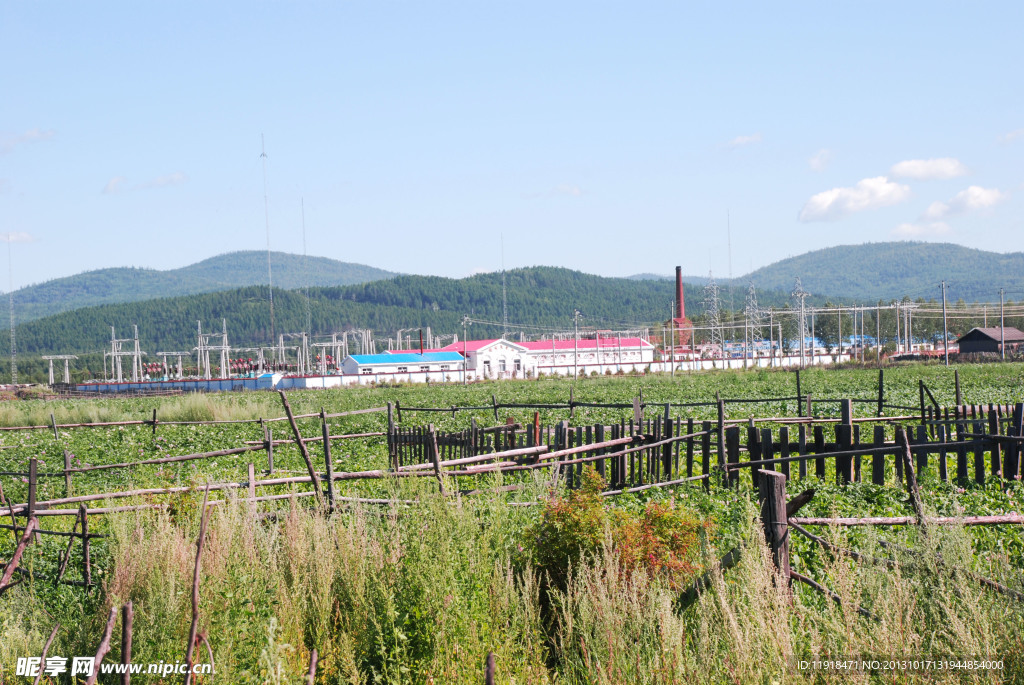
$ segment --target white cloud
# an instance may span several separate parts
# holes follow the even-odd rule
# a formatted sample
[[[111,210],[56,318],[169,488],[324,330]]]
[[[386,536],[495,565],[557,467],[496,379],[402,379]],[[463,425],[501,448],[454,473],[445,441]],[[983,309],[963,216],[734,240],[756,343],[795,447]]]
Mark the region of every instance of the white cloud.
[[[554,194],[574,196],[575,197],[582,196],[585,192],[579,186],[571,184],[561,184],[553,190]]]
[[[1024,128],[1020,128],[1010,132],[1000,137],[1000,142],[1009,143],[1014,141],[1020,138],[1024,138]]]
[[[161,176],[153,180],[129,187],[126,187],[126,178],[122,176],[116,176],[111,178],[102,191],[103,194],[112,194],[130,190],[152,189],[180,185],[187,182],[188,178],[183,172],[175,172],[174,173]]]
[[[0,233],[0,241],[12,243],[25,243],[34,242],[35,238],[28,233],[19,231],[11,232]]]
[[[1006,199],[1006,194],[997,189],[988,189],[977,186],[971,186],[956,195],[947,202],[933,202],[923,214],[923,218],[930,220],[937,220],[952,214],[959,214],[967,211],[988,208]]]
[[[902,223],[890,231],[892,237],[905,238],[921,238],[938,237],[948,235],[951,231],[949,225],[940,221],[933,222]]]
[[[821,149],[807,160],[811,169],[816,172],[823,172],[831,160],[832,156],[832,152],[827,149]]]
[[[186,175],[181,172],[175,172],[170,174],[161,176],[151,181],[140,185],[139,188],[156,188],[180,185],[184,183],[188,180]]]
[[[907,199],[911,194],[908,186],[893,182],[883,176],[860,180],[855,186],[835,188],[813,195],[803,207],[799,215],[799,220],[803,222],[835,220],[852,213],[894,205]]]
[[[751,135],[744,135],[738,136],[729,142],[729,147],[738,147],[758,143],[763,139],[760,133],[755,133]]]
[[[0,136],[0,154],[6,154],[12,152],[17,146],[21,144],[51,140],[55,135],[55,131],[51,130],[44,130],[37,128],[33,128],[21,134]]]
[[[120,176],[115,176],[108,181],[102,192],[104,194],[110,194],[119,192],[123,189],[123,185],[126,179]]]
[[[890,170],[891,175],[898,178],[909,178],[919,180],[935,180],[948,179],[966,175],[969,171],[959,160],[952,158],[938,158],[923,160],[908,160],[897,163]]]

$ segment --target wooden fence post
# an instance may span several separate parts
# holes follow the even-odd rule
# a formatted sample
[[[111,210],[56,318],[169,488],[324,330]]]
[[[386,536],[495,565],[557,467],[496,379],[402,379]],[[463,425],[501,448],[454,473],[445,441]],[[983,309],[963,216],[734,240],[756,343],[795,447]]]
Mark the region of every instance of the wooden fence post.
[[[255,484],[255,471],[254,464],[251,462],[247,464],[247,486],[249,502],[249,507],[252,512],[256,512],[257,504],[255,500],[256,495]]]
[[[661,476],[663,480],[672,480],[672,459],[673,443],[666,443],[662,448],[662,472]],[[662,439],[665,440],[673,437],[673,423],[671,417],[671,405],[666,402],[664,413]]]
[[[990,441],[990,452],[991,456],[990,461],[991,471],[991,475],[1001,475],[1002,471],[1002,449],[1001,444],[996,440]],[[988,416],[989,434],[995,436],[1000,435],[1000,426],[998,416],[995,409],[989,404]]]
[[[876,453],[871,456],[872,460],[872,483],[876,485],[885,485],[885,454]],[[875,448],[884,446],[885,436],[885,430],[884,426],[875,426],[873,433],[873,445]]]
[[[333,477],[334,473],[333,466],[330,443],[330,436],[325,409],[322,406],[320,414],[322,425],[322,434],[324,450],[327,485],[328,504],[332,512],[335,506],[335,490]]]
[[[387,432],[388,430],[387,443],[388,453],[392,467],[396,472],[399,468],[398,452],[395,437],[395,431],[394,412],[392,402],[387,402]]]
[[[268,465],[268,475],[272,475],[274,470],[273,443],[273,437],[272,428],[268,426],[265,430],[266,449]]]
[[[28,494],[27,511],[26,515],[29,520],[34,517],[36,509],[38,478],[38,465],[37,458],[33,457],[29,461],[29,473]],[[37,542],[42,536],[36,535]]]
[[[82,557],[84,581],[87,588],[92,585],[91,570],[90,539],[88,525],[88,518],[86,505],[83,502],[79,507],[79,515],[82,525]]]
[[[803,455],[807,454],[807,425],[801,423],[798,427],[798,454]],[[808,473],[807,467],[808,463],[808,458],[801,458],[798,463],[798,475],[801,480],[806,480]]]
[[[485,667],[485,685],[494,685],[495,681],[495,671],[496,667],[495,662],[495,658],[493,652],[488,652]]]
[[[154,407],[152,417],[152,436],[155,437],[157,429],[157,409]]]
[[[440,494],[444,497],[446,493],[444,485],[443,477],[441,473],[440,462],[438,451],[438,447],[434,424],[428,424],[428,446],[435,476],[438,482]]]
[[[786,508],[785,487],[786,479],[783,474],[775,471],[762,470],[759,479],[759,498],[761,502],[761,515],[766,541],[771,551],[775,566],[779,574],[788,585],[790,573],[788,523]]]
[[[841,402],[841,424],[836,426],[837,451],[847,451],[852,449],[853,440],[852,411],[852,401],[844,398]],[[838,456],[835,461],[837,484],[845,484],[853,481],[853,461],[851,456]]]
[[[877,403],[877,416],[883,416],[884,410],[884,373],[883,369],[879,369]]]
[[[1009,444],[1006,454],[1003,471],[1003,478],[1009,480],[1016,479],[1019,474],[1020,458],[1022,447],[1021,442],[1016,441]],[[1020,438],[1024,437],[1024,403],[1017,403],[1013,410],[1010,434],[1014,437]]]
[[[800,370],[797,368],[796,373],[797,406],[798,416],[801,417],[804,415],[802,410],[803,406],[803,397],[801,389],[801,381]]]
[[[298,427],[285,393],[283,390],[278,390],[297,444],[308,470],[317,502],[321,508],[325,505],[324,499],[319,477],[314,468],[307,448]]]
[[[779,430],[780,458],[789,458],[791,453],[790,446],[789,426],[782,425]],[[781,471],[788,481],[790,478],[790,462],[786,461],[781,463]]]
[[[717,437],[718,465],[722,472],[722,484],[726,486],[730,483],[729,475],[725,470],[726,460],[727,462],[724,418],[725,414],[724,405],[724,400],[720,397],[720,392],[716,391],[717,405]]]
[[[955,391],[955,403],[958,408],[963,405],[963,400],[960,380],[959,373],[959,369],[954,369]]]
[[[132,641],[133,619],[133,603],[130,601],[122,607],[122,630],[121,653],[121,664],[127,666],[131,664]],[[121,678],[122,685],[130,685],[130,668],[125,668]]]
[[[701,439],[702,474],[708,477],[711,472],[711,439],[712,423],[709,421],[703,421],[701,425],[702,434]],[[709,492],[711,484],[711,478],[707,477],[703,479],[704,490]]]
[[[740,433],[740,428],[737,426],[732,426],[726,429],[726,436],[725,440],[728,463],[731,465],[739,463]],[[733,468],[728,470],[727,475],[727,482],[729,486],[736,486],[739,482],[739,469]]]

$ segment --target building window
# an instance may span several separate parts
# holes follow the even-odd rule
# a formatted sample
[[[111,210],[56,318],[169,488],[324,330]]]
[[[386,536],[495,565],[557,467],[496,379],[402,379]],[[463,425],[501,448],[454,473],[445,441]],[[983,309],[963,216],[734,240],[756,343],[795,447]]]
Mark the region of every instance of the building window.
[[[430,367],[428,366],[420,366],[419,369],[420,372],[428,372],[430,371]]]
[[[440,365],[440,370],[445,371],[449,370],[450,366],[446,364],[444,365]]]
[[[397,372],[400,373],[407,373],[408,371],[408,367],[406,366],[401,366],[397,367]]]
[[[362,374],[368,375],[373,373],[372,369],[368,367],[364,367],[360,369],[360,370]]]
[[[506,366],[506,360],[504,359],[500,359],[499,362],[499,370],[501,373],[505,373],[507,369]]]

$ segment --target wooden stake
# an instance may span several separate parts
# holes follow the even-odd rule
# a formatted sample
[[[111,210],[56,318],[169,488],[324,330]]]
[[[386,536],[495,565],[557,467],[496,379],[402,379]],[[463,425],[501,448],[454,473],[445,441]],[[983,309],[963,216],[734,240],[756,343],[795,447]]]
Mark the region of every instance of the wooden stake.
[[[61,627],[59,623],[54,626],[54,627],[43,648],[40,660],[40,668],[33,682],[33,685],[37,685],[42,677],[48,651],[60,627]]]
[[[90,540],[88,528],[88,514],[85,504],[80,504],[78,516],[82,524],[82,558],[84,580],[88,588],[92,583],[91,572],[91,563]]]
[[[335,504],[335,492],[333,482],[333,467],[330,443],[329,429],[325,409],[321,407],[321,416],[325,464],[327,480],[328,502],[330,508],[332,512]]]
[[[86,680],[86,685],[95,685],[100,671],[100,665],[103,659],[110,649],[110,642],[114,625],[117,615],[117,606],[112,606],[109,613],[108,619],[104,633],[94,659],[92,673]]]
[[[296,441],[306,465],[308,472],[313,484],[313,489],[317,493],[316,497],[320,508],[324,508],[324,502],[322,490],[319,477],[314,468],[307,448],[303,440],[284,391],[279,389],[280,396]]]
[[[494,652],[488,652],[485,668],[485,685],[494,685],[495,679],[495,668],[496,668]]]
[[[313,648],[310,655],[310,662],[308,671],[306,677],[306,681],[307,685],[314,685],[318,661],[318,652],[316,648]]]
[[[761,470],[759,481],[759,497],[761,501],[761,515],[766,541],[771,551],[776,568],[781,577],[789,579],[790,569],[787,506],[785,496],[785,476],[777,471]]]
[[[446,495],[443,478],[441,472],[437,441],[434,425],[429,423],[428,427],[430,455],[433,465],[433,469],[438,482],[440,492],[443,498]]]
[[[192,616],[186,655],[187,672],[184,685],[189,685],[192,681],[192,668],[198,628],[199,614],[199,588],[201,568],[201,561],[203,546],[209,515],[209,510],[207,506],[209,490],[207,486],[203,499],[199,534],[197,541],[197,547],[192,586]]]
[[[7,563],[2,576],[0,576],[0,595],[7,588],[15,571],[19,564],[25,549],[31,540],[33,531],[38,525],[38,519],[32,517],[28,521],[21,538],[11,558]]]
[[[917,517],[919,524],[924,530],[925,522],[924,512],[920,500],[918,486],[910,448],[906,432],[903,426],[896,427],[896,441],[901,450],[901,457],[903,461],[906,478],[907,487],[911,503]]]
[[[132,643],[133,615],[133,603],[130,601],[122,607],[122,630],[121,653],[121,664],[129,667],[131,663]],[[122,685],[130,685],[130,668],[125,668],[121,678]]]

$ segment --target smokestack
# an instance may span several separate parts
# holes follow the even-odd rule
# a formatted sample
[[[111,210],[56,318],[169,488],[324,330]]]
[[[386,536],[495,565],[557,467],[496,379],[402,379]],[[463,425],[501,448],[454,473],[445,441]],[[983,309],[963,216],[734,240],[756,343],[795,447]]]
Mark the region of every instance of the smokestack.
[[[675,266],[676,280],[676,318],[682,320],[685,316],[685,305],[681,266]]]

